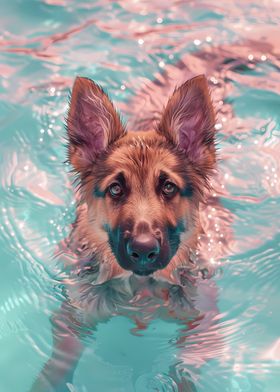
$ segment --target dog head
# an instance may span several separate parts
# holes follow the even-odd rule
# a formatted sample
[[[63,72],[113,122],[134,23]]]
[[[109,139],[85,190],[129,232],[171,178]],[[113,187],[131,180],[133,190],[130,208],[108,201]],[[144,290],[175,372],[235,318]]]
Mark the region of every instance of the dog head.
[[[159,270],[170,271],[188,261],[188,250],[195,245],[199,228],[198,209],[208,185],[208,179],[215,165],[215,118],[206,80],[204,76],[199,76],[188,81],[174,91],[164,110],[160,121],[154,130],[142,132],[127,132],[111,101],[102,89],[91,80],[84,78],[77,78],[73,88],[67,124],[69,143],[69,160],[78,177],[82,202],[87,204],[87,216],[80,224],[87,228],[84,232],[92,246],[92,251],[101,263],[109,263],[111,268],[119,271],[128,270],[140,275],[148,275]],[[104,254],[110,255],[105,261]]]

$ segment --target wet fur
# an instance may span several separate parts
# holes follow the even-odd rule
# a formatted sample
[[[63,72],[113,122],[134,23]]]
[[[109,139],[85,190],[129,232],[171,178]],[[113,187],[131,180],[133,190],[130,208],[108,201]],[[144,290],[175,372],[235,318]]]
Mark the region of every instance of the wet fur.
[[[169,263],[165,268],[156,272],[155,276],[172,280],[176,268],[189,262],[190,251],[196,248],[198,236],[200,232],[199,213],[199,205],[203,203],[209,187],[209,179],[215,167],[216,158],[215,147],[215,117],[205,77],[200,76],[190,80],[175,90],[163,111],[161,119],[154,129],[147,131],[127,132],[111,102],[103,90],[89,79],[77,78],[73,90],[67,123],[69,142],[69,160],[78,179],[79,204],[84,206],[78,210],[74,236],[86,239],[88,250],[105,280],[127,273],[117,262],[112,239],[114,232],[117,242],[118,232],[128,230],[133,234],[138,230],[137,225],[145,223],[150,231],[159,228],[163,231],[167,228],[176,232],[178,243]],[[156,192],[157,182],[162,172],[166,174],[180,187],[180,193],[171,201],[163,201]],[[109,185],[120,174],[125,177],[128,197],[120,203],[116,203],[108,198],[105,191]]]
[[[192,264],[191,254],[196,248],[200,231],[199,211],[208,194],[210,178],[216,164],[215,141],[215,117],[205,77],[200,76],[190,80],[175,90],[163,111],[161,118],[155,128],[144,132],[127,131],[109,98],[99,86],[86,78],[77,78],[74,84],[67,124],[69,145],[68,158],[73,168],[76,184],[77,206],[77,219],[68,238],[60,244],[58,255],[70,260],[71,272],[64,282],[67,293],[67,299],[52,317],[54,345],[52,354],[32,387],[31,392],[53,391],[62,386],[67,390],[66,383],[70,381],[84,347],[83,340],[93,332],[98,323],[109,319],[116,314],[131,318],[136,324],[135,332],[144,329],[153,318],[172,319],[191,329],[198,325],[206,330],[212,325],[217,315],[215,287],[209,282],[199,278],[193,279],[187,269]],[[162,235],[164,251],[169,252],[169,262],[149,277],[138,277],[121,267],[118,253],[116,249],[120,237],[127,234],[132,235],[142,230]],[[179,339],[179,357],[183,363],[198,366],[213,355],[221,343],[218,335],[213,337],[213,350],[208,350],[195,356],[185,348],[189,333]],[[163,199],[158,190],[160,178],[164,174],[178,185],[180,191],[170,200]],[[108,185],[121,175],[125,179],[126,197],[116,202],[108,197]],[[170,375],[181,392],[196,391],[194,385],[170,367]]]

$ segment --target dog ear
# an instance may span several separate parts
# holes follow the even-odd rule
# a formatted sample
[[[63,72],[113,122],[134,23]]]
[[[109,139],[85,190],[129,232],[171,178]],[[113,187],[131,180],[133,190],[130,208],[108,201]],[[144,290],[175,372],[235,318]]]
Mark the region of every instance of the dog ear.
[[[160,122],[158,127],[158,131],[178,146],[194,164],[202,166],[202,170],[212,169],[215,162],[215,116],[208,88],[207,80],[204,75],[200,75],[186,82],[174,91],[165,108]]]
[[[125,129],[122,124],[119,116],[110,100],[104,91],[90,79],[81,77],[77,77],[74,83],[71,96],[69,113],[67,119],[67,128],[69,143],[69,159],[74,168],[79,172],[95,161],[96,157],[112,143],[125,134]]]

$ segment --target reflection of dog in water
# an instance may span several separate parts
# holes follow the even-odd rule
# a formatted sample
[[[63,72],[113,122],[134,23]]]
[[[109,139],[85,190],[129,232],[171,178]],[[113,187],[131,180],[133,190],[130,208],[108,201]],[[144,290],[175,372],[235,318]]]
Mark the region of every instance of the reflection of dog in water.
[[[154,318],[177,320],[189,329],[194,328],[199,322],[207,324],[202,312],[216,307],[212,303],[211,285],[194,275],[195,268],[192,253],[196,248],[200,230],[199,209],[205,199],[216,160],[215,147],[215,118],[205,76],[197,76],[175,89],[154,129],[127,133],[112,103],[102,89],[91,80],[77,77],[73,88],[67,124],[69,143],[69,160],[77,177],[79,198],[76,221],[71,234],[65,243],[76,256],[78,261],[73,268],[70,278],[65,282],[68,299],[53,317],[54,331],[54,349],[51,357],[33,386],[31,391],[50,391],[69,382],[83,348],[84,333],[90,334],[95,325],[116,315],[122,315],[131,318],[139,329],[144,328]],[[196,390],[192,383],[171,369],[170,374],[180,391]],[[183,349],[185,340],[182,336],[178,341],[180,357],[187,365],[192,361]]]

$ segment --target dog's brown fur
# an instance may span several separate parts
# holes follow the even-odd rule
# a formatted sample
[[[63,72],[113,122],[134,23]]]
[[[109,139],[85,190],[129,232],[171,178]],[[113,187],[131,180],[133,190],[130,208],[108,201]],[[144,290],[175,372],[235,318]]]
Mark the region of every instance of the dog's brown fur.
[[[178,270],[189,265],[191,249],[195,249],[200,231],[199,210],[209,187],[209,180],[216,163],[215,142],[215,118],[205,76],[197,76],[175,90],[154,129],[143,132],[127,132],[111,102],[102,89],[89,79],[77,78],[73,89],[67,125],[69,141],[69,159],[78,181],[78,197],[77,219],[62,251],[67,253],[67,248],[75,252],[78,264],[73,276],[64,280],[68,298],[53,318],[53,329],[54,347],[52,355],[32,387],[31,392],[50,391],[71,379],[84,346],[80,338],[82,333],[88,333],[99,323],[117,314],[133,319],[138,329],[142,329],[154,318],[179,320],[185,325],[207,310],[202,322],[206,328],[212,323],[217,312],[213,287],[200,279],[200,285],[192,284],[191,276],[177,275]],[[124,269],[118,247],[125,239],[147,231],[160,239],[163,252],[159,254],[158,267],[151,277],[136,277],[128,268]],[[125,181],[125,191],[122,198],[115,200],[108,193],[109,186],[121,176]],[[160,181],[162,174],[176,185],[177,191],[168,198],[163,195]],[[178,390],[184,392],[195,391],[193,384],[173,373]],[[183,361],[188,363],[188,354],[183,349],[181,355]],[[112,232],[118,232],[117,238],[112,240]],[[161,264],[161,257],[165,258],[165,264]],[[176,236],[176,246],[172,243]],[[207,358],[212,356],[206,353]]]
[[[149,131],[127,132],[111,102],[103,90],[89,79],[77,78],[73,88],[70,109],[67,123],[69,139],[69,159],[78,178],[80,202],[84,207],[78,215],[75,230],[78,237],[86,239],[88,250],[99,266],[107,270],[106,279],[123,274],[124,270],[118,263],[110,245],[108,233],[118,227],[122,228],[125,222],[132,222],[130,230],[133,235],[144,221],[151,231],[154,226],[164,228],[168,226],[175,228],[180,224],[182,228],[180,232],[180,245],[168,264],[163,270],[157,271],[155,275],[172,279],[175,268],[189,262],[189,252],[196,247],[197,239],[200,229],[198,215],[199,205],[204,199],[208,186],[208,180],[215,166],[216,159],[214,138],[215,134],[214,128],[215,118],[205,76],[197,76],[175,90],[163,112],[161,120],[154,129]],[[106,189],[120,173],[125,177],[126,185],[129,189],[129,194],[123,202],[117,203],[106,194]],[[158,178],[163,171],[181,190],[170,200],[163,200],[156,191]]]

